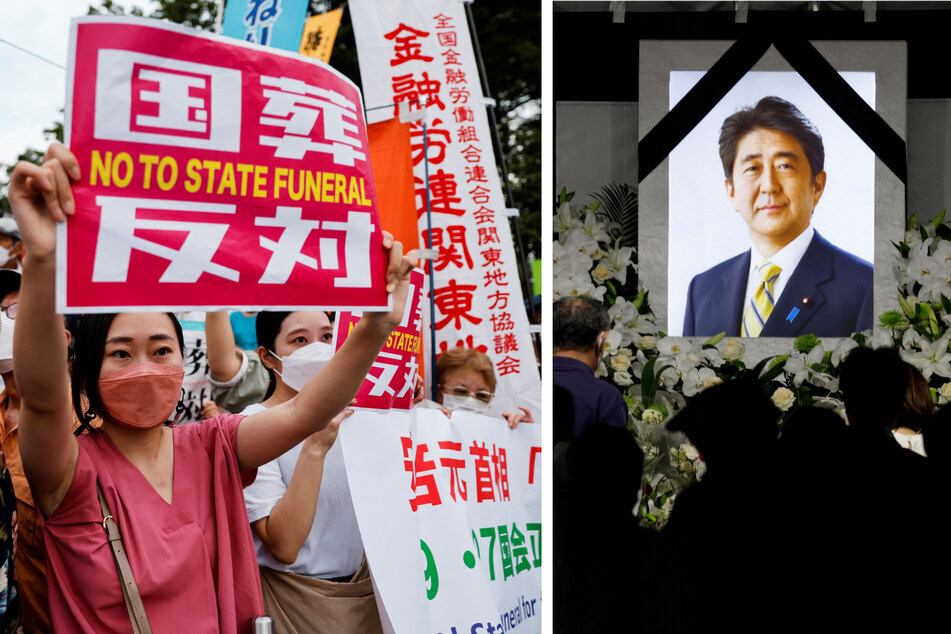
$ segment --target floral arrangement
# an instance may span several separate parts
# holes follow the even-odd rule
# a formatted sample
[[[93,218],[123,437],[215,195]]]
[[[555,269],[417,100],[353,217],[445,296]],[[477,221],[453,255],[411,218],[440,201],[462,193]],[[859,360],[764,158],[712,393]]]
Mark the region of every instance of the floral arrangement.
[[[779,427],[797,408],[808,405],[829,408],[845,417],[839,389],[839,369],[848,351],[860,346],[895,347],[906,361],[918,368],[930,383],[932,395],[939,406],[951,401],[951,226],[944,224],[944,211],[930,223],[919,224],[915,215],[909,220],[903,241],[896,245],[895,274],[898,282],[897,309],[884,312],[874,330],[856,333],[830,347],[813,334],[796,338],[790,353],[761,360],[753,368],[747,368],[743,340],[719,335],[702,341],[689,338],[668,338],[656,325],[645,288],[637,288],[635,249],[620,244],[621,228],[601,211],[598,201],[582,209],[571,205],[572,195],[562,190],[553,228],[557,238],[553,245],[554,298],[585,295],[605,301],[612,324],[597,373],[619,388],[628,406],[629,425],[644,453],[643,494],[637,510],[641,525],[660,530],[668,519],[678,493],[702,478],[705,468],[702,457],[682,433],[667,432],[665,422],[700,392],[750,369],[756,372],[783,416],[777,423]]]

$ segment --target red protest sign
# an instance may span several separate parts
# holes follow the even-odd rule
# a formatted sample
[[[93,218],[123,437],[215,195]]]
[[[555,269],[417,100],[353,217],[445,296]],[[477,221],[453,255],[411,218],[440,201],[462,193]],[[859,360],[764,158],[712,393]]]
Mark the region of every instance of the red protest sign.
[[[411,289],[400,325],[393,330],[356,395],[356,406],[384,410],[394,409],[409,410],[413,407],[414,388],[419,370],[419,362],[422,343],[422,291],[424,275],[421,269],[413,269],[410,276]],[[339,349],[361,316],[346,312],[339,312],[334,324],[335,351]]]
[[[239,308],[308,309],[347,307],[362,310],[386,307],[385,260],[360,92],[349,80],[322,62],[152,20],[96,17],[73,20],[66,119],[68,144],[82,166],[82,181],[73,187],[78,213],[60,228],[57,279],[57,307],[60,312]]]

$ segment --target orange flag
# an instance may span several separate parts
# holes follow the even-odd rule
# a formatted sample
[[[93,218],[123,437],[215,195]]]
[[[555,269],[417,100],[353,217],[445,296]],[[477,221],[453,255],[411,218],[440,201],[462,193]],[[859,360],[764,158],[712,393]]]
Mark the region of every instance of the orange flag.
[[[397,118],[368,125],[367,129],[370,149],[370,156],[377,196],[380,219],[383,230],[388,231],[404,245],[404,252],[419,247],[419,231],[417,223],[409,125],[401,123]]]

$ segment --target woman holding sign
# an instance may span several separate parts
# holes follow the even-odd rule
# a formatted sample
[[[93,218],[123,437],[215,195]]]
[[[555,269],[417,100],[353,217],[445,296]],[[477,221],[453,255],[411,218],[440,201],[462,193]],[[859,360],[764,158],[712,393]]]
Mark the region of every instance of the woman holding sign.
[[[313,632],[344,632],[364,634],[383,632],[351,496],[340,443],[335,443],[339,422],[353,411],[346,409],[326,427],[275,460],[261,466],[255,483],[245,489],[245,501],[257,551],[266,613],[275,619],[275,630],[289,634]],[[249,414],[276,407],[294,398],[309,380],[324,368],[334,355],[332,344],[333,325],[327,313],[314,311],[274,312],[259,312],[256,324],[259,356],[271,379],[265,401],[248,406],[242,413]]]
[[[288,401],[246,417],[231,415],[173,428],[164,425],[179,399],[183,374],[182,330],[172,315],[161,313],[86,315],[77,337],[77,353],[73,368],[73,391],[79,416],[95,413],[103,418],[102,428],[78,439],[73,435],[64,332],[54,309],[56,226],[76,212],[69,181],[81,178],[77,158],[62,145],[53,144],[42,167],[20,161],[12,174],[9,196],[26,250],[15,340],[14,366],[21,395],[20,444],[24,468],[45,521],[52,628],[56,631],[128,631],[130,622],[141,625],[140,606],[155,631],[249,632],[251,618],[263,614],[257,565],[241,489],[254,479],[256,467],[273,460],[324,427],[347,406],[403,311],[412,259],[387,235],[383,243],[390,250],[386,289],[395,296],[391,313],[368,313],[322,372]]]

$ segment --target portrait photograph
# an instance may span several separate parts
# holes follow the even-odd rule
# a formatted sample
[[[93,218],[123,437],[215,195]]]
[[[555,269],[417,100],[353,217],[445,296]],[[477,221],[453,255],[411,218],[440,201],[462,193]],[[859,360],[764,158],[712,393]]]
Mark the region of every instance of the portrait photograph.
[[[747,73],[669,155],[667,269],[668,289],[667,334],[704,337],[722,333],[739,336],[796,336],[807,321],[812,333],[839,337],[872,326],[872,265],[875,259],[875,154],[796,72],[757,71]],[[777,250],[793,270],[775,273],[778,293],[765,310],[748,307],[760,282],[756,266],[767,264]],[[669,104],[674,105],[702,78],[703,72],[674,71],[669,74]],[[840,75],[870,106],[875,106],[875,72],[844,72]],[[806,129],[812,141],[800,142],[800,128]],[[725,156],[721,156],[721,128],[724,132]],[[761,312],[773,322],[766,327]],[[730,118],[732,133],[723,125]]]

